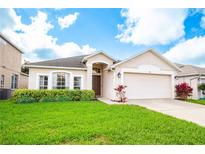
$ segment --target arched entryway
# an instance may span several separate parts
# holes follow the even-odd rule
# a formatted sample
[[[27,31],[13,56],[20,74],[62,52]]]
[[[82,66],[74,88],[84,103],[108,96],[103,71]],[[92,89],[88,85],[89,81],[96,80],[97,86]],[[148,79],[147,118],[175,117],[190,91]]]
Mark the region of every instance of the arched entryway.
[[[108,66],[109,65],[103,62],[96,62],[92,64],[92,89],[95,91],[96,97],[100,97],[104,94],[102,93],[103,91],[103,72],[106,68],[107,69]]]

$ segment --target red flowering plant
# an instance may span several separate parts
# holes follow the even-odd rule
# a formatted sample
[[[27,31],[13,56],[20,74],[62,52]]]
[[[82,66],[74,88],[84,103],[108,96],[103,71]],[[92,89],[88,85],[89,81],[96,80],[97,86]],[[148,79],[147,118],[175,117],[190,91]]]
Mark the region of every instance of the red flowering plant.
[[[188,84],[184,82],[185,83],[181,83],[175,86],[177,98],[178,96],[179,98],[184,100],[188,98],[186,97],[192,96],[192,92],[193,90]]]
[[[115,88],[114,89],[116,92],[116,97],[119,99],[114,101],[120,102],[124,102],[123,103],[127,101],[127,97],[125,95],[126,93],[125,88],[128,86],[123,85],[119,85]]]

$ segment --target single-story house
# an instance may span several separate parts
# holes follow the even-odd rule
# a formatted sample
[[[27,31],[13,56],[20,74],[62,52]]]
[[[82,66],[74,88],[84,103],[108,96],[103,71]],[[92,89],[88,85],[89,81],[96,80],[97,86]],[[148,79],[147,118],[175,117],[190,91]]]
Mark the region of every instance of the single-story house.
[[[191,65],[176,64],[181,70],[181,72],[178,72],[177,76],[176,77],[176,84],[184,82],[188,83],[193,89],[193,91],[192,98],[195,99],[199,99],[205,97],[202,93],[202,91],[198,90],[198,85],[202,83],[205,83],[205,68],[195,66]]]
[[[175,76],[180,70],[176,65],[172,63],[164,57],[152,49],[148,50],[148,51],[140,53],[122,61],[118,61],[113,58],[102,51],[94,53],[95,54],[77,56],[52,60],[37,62],[26,65],[29,69],[29,89],[61,89],[65,88],[74,89],[93,89],[97,96],[111,99],[115,99],[115,93],[114,89],[117,85],[122,84],[127,86],[126,91],[126,96],[130,99],[143,99],[166,98],[175,98]]]

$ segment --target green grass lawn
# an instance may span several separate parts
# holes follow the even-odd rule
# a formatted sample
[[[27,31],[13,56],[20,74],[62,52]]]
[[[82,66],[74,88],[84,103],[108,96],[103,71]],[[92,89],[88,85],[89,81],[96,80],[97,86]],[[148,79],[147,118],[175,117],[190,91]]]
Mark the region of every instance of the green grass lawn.
[[[94,102],[83,102],[79,103],[73,102],[44,103],[22,104],[16,104],[6,101],[0,101],[0,144],[205,144],[205,128],[192,123],[181,120],[171,117],[136,106],[120,105],[108,105],[98,101]]]
[[[188,99],[190,100],[185,100],[192,103],[193,103],[205,105],[205,100],[196,100]]]

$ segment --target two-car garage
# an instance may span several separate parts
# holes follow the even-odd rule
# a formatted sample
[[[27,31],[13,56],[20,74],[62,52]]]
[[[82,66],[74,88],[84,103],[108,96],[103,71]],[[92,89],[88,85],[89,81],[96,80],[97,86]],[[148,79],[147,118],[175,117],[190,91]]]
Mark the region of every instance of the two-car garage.
[[[123,78],[124,82],[124,86],[125,84],[127,86],[126,91],[126,95],[128,98],[129,99],[147,99],[168,98],[172,98],[172,78],[170,74],[156,74],[138,73],[132,73],[124,72]]]
[[[168,60],[158,53],[151,49],[147,51],[134,56],[115,64],[112,68],[117,72],[116,74],[118,79],[114,80],[116,84],[113,85],[122,84],[128,87],[125,89],[127,99],[173,99],[175,96],[175,78],[174,78],[177,73],[177,72],[181,71],[176,65],[172,63]],[[120,76],[117,75],[120,74]]]

